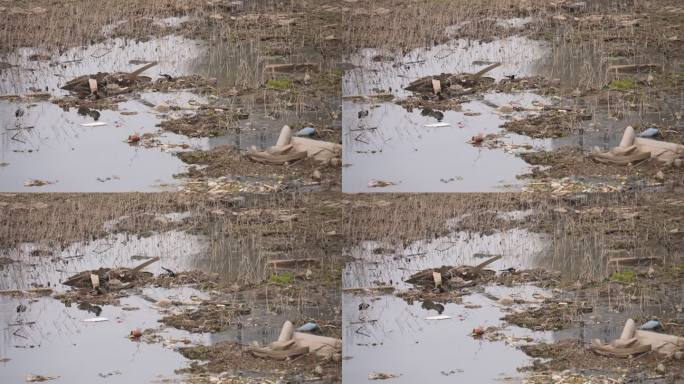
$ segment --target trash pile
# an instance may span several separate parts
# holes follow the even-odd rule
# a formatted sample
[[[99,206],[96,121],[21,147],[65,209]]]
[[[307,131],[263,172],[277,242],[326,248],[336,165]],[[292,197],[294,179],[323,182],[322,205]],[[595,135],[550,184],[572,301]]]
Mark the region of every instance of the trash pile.
[[[276,145],[262,151],[257,150],[256,147],[252,147],[247,155],[251,160],[260,163],[278,165],[290,164],[310,157],[320,163],[334,165],[338,163],[341,155],[342,147],[340,144],[311,139],[306,137],[294,136],[292,130],[289,126],[285,125],[282,129]]]
[[[123,267],[115,268],[101,268],[97,270],[85,271],[76,274],[62,283],[75,288],[87,289],[96,294],[104,294],[111,291],[116,291],[133,287],[140,280],[145,278],[152,277],[151,273],[142,270],[161,259],[158,257],[154,257],[133,268],[127,268]]]
[[[625,130],[620,145],[606,152],[595,151],[589,156],[596,161],[601,163],[619,165],[634,165],[646,160],[653,158],[666,165],[681,167],[684,163],[684,145],[651,139],[643,137],[637,137],[633,128],[629,125]]]
[[[421,95],[423,98],[428,97],[441,99],[446,98],[452,98],[474,93],[488,89],[495,81],[495,79],[483,75],[501,65],[501,63],[496,63],[486,67],[478,72],[474,74],[463,73],[459,74],[442,74],[438,76],[430,76],[419,79],[410,83],[405,89]]]
[[[573,132],[580,125],[580,121],[591,120],[593,115],[587,113],[583,110],[578,110],[570,108],[565,108],[549,107],[545,106],[539,113],[534,113],[521,119],[516,116],[511,120],[503,124],[502,128],[512,132],[534,138],[554,138],[566,136]]]
[[[158,64],[157,62],[152,62],[130,73],[120,72],[111,73],[99,72],[94,75],[86,75],[78,77],[70,81],[60,88],[75,94],[81,99],[90,98],[99,99],[130,92],[134,89],[151,83],[151,78],[144,76],[140,76],[143,72]]]
[[[317,327],[312,327],[307,324],[296,331],[292,322],[286,321],[283,325],[277,341],[270,343],[267,347],[249,346],[248,350],[253,356],[276,360],[286,360],[291,359],[308,354],[313,354],[318,357],[328,360],[341,361],[342,340],[313,334],[309,332]]]
[[[165,309],[166,315],[159,321],[165,325],[195,333],[221,332],[235,325],[235,319],[240,316],[250,314],[253,309],[241,303],[225,302],[220,302],[209,300],[183,302],[171,301],[167,299],[161,299],[154,303],[158,306]]]
[[[406,282],[431,290],[440,292],[444,292],[448,290],[456,290],[468,287],[471,287],[488,280],[496,274],[494,270],[489,270],[483,269],[488,265],[500,259],[502,255],[497,255],[475,266],[465,266],[453,267],[445,266],[438,268],[421,271],[411,276]]]

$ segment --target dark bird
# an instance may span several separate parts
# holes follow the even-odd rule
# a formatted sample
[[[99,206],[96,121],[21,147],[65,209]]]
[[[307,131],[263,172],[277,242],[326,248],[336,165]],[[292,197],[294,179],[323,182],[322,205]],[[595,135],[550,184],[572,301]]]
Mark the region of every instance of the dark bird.
[[[162,269],[168,273],[169,277],[173,277],[172,278],[176,276],[176,273],[173,271],[167,268],[163,267],[161,267]]]

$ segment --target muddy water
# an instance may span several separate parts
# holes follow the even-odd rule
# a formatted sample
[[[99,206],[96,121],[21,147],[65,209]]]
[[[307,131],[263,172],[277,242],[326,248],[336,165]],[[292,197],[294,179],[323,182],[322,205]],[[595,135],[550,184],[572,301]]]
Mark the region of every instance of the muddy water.
[[[510,268],[522,269],[534,266],[547,249],[549,244],[545,236],[518,229],[486,235],[473,232],[457,232],[450,235],[431,240],[416,241],[407,247],[394,248],[390,245],[371,242],[350,249],[349,254],[354,260],[346,265],[343,275],[346,287],[370,287],[378,285],[392,285],[399,289],[405,289],[411,286],[404,281],[416,272],[429,268],[453,265],[476,265],[487,259],[496,255],[503,255],[501,259],[493,263],[488,267],[498,270]]]
[[[14,261],[0,270],[0,289],[17,289],[28,288],[32,285],[50,286],[60,289],[67,288],[59,284],[69,277],[82,271],[102,268],[133,267],[152,257],[161,257],[160,261],[145,269],[155,274],[164,273],[163,267],[178,271],[193,270],[195,259],[206,250],[206,240],[201,237],[187,234],[183,232],[173,231],[153,234],[147,237],[141,237],[122,234],[113,235],[95,241],[72,244],[61,252],[41,244],[23,244],[18,248],[0,251],[0,255]]]
[[[184,170],[183,162],[163,151],[169,148],[159,147],[152,149],[129,145],[125,141],[130,134],[156,133],[160,117],[150,108],[162,101],[182,105],[192,100],[203,101],[199,96],[184,92],[169,94],[144,93],[119,105],[119,111],[63,110],[49,102],[0,102],[0,114],[2,121],[0,160],[4,165],[0,170],[0,190],[17,192],[32,191],[51,192],[156,191],[175,186],[174,174]],[[59,55],[30,48],[19,49],[1,59],[16,66],[2,72],[0,78],[0,94],[24,94],[43,90],[54,96],[67,94],[58,87],[78,76],[100,72],[131,71],[147,62],[156,61],[160,63],[144,74],[152,77],[164,73],[174,76],[192,73],[193,63],[202,53],[202,47],[194,41],[172,36],[160,39],[134,43],[120,39],[114,39],[90,46],[70,49]],[[184,144],[198,147],[202,142],[171,134],[164,134],[160,141],[164,144]],[[40,179],[51,183],[40,187],[25,187],[24,183],[29,179]],[[52,57],[46,61],[31,61],[30,56],[38,53]],[[81,125],[95,122],[106,123],[106,126],[89,127]]]
[[[211,342],[234,341],[244,344],[249,344],[256,341],[263,346],[277,340],[284,322],[289,320],[298,326],[309,321],[326,321],[339,320],[339,313],[335,313],[339,305],[339,291],[335,290],[329,294],[338,296],[332,300],[338,305],[334,305],[330,302],[314,302],[306,297],[299,297],[295,303],[284,302],[282,298],[276,295],[269,296],[268,294],[258,296],[252,293],[238,293],[231,299],[238,303],[243,303],[252,310],[249,315],[241,315],[234,321],[242,325],[234,327],[209,335]]]
[[[57,376],[53,383],[68,383],[104,380],[117,383],[144,382],[159,382],[180,377],[173,370],[187,366],[187,360],[173,350],[174,339],[189,339],[196,342],[203,340],[203,336],[194,336],[182,331],[171,329],[160,330],[158,334],[168,342],[149,343],[129,340],[127,336],[132,328],[158,328],[160,316],[150,303],[138,297],[131,297],[121,299],[122,307],[106,306],[101,307],[100,317],[106,317],[108,321],[92,323],[82,321],[96,315],[73,307],[68,307],[51,297],[32,300],[0,297],[0,323],[4,324],[0,337],[0,357],[10,359],[2,364],[2,376],[4,382],[20,383],[29,375]],[[26,311],[17,313],[16,307],[20,305],[27,306]],[[167,290],[166,295],[172,296],[173,292]]]
[[[393,295],[365,295],[343,294],[343,335],[344,345],[343,378],[346,383],[366,382],[373,371],[400,375],[393,381],[409,383],[427,379],[431,382],[489,382],[520,377],[516,369],[531,362],[516,346],[528,342],[518,338],[531,337],[536,340],[549,340],[553,338],[552,333],[537,333],[504,324],[500,319],[508,309],[499,306],[491,297],[500,297],[504,294],[527,299],[535,293],[550,294],[538,288],[524,286],[515,288],[485,287],[476,288],[474,293],[465,297],[462,304],[409,303]],[[521,230],[483,234],[460,232],[430,241],[417,241],[405,247],[369,242],[348,250],[355,261],[348,263],[343,273],[343,285],[348,288],[370,287],[390,284],[401,291],[411,286],[403,281],[418,270],[445,265],[475,265],[494,255],[503,255],[502,259],[489,266],[493,269],[525,268],[535,264],[549,247],[544,237]],[[474,327],[504,327],[501,337],[494,341],[473,338],[470,334]],[[450,316],[445,320],[430,320],[426,318],[437,315]],[[524,216],[524,212],[517,212],[510,217]],[[364,310],[365,303],[371,306]]]
[[[68,94],[68,92],[58,88],[70,80],[78,76],[103,72],[131,72],[148,62],[157,61],[158,65],[143,74],[155,78],[160,74],[169,74],[173,76],[192,74],[194,64],[203,54],[205,48],[201,43],[176,36],[168,36],[143,42],[135,42],[117,38],[93,45],[69,49],[61,54],[30,48],[22,48],[10,54],[2,56],[0,60],[15,66],[3,71],[0,80],[0,95],[25,94],[35,90],[49,92],[55,96]],[[35,54],[50,56],[50,60],[40,61],[31,61],[30,57]]]
[[[391,103],[383,103],[376,107],[350,102],[344,102],[343,126],[350,127],[344,137],[343,192],[368,192],[372,191],[395,192],[483,192],[519,190],[522,184],[515,176],[527,172],[530,168],[523,160],[515,156],[516,150],[507,151],[497,148],[492,149],[467,143],[474,136],[501,133],[499,126],[507,121],[484,102],[513,103],[528,105],[543,98],[527,93],[513,95],[491,94],[484,96],[483,101],[474,101],[463,104],[463,112],[445,111],[440,122],[450,124],[445,127],[427,127],[438,122],[435,118],[422,115],[420,110],[406,112],[401,106]],[[516,134],[509,133],[499,139],[506,144],[527,145],[543,149],[550,141],[535,140]],[[396,184],[383,188],[369,187],[370,180],[385,180]],[[369,111],[368,116],[360,118],[360,111]],[[466,116],[471,113],[481,113],[477,116]]]
[[[483,295],[468,296],[467,301],[470,305],[482,305],[477,309],[467,309],[461,304],[445,304],[441,314],[452,318],[444,320],[426,320],[427,317],[438,315],[438,310],[427,309],[420,303],[408,304],[403,299],[391,296],[365,297],[343,294],[344,349],[343,378],[345,383],[367,382],[369,373],[376,372],[390,373],[400,376],[391,382],[413,383],[425,380],[442,383],[465,382],[483,383],[519,377],[518,368],[529,363],[530,359],[522,352],[516,349],[506,341],[490,341],[476,339],[469,335],[475,327],[500,326],[504,312]],[[516,327],[510,327],[505,334],[511,338],[532,336],[532,332]],[[370,303],[370,309],[359,310],[360,303]],[[538,335],[534,338],[541,339],[544,335]]]
[[[380,90],[392,93],[399,98],[408,96],[412,93],[403,89],[411,82],[420,77],[444,73],[474,73],[492,63],[501,61],[502,65],[486,74],[496,79],[501,79],[507,75],[526,76],[536,74],[544,63],[544,59],[551,49],[543,43],[520,37],[512,37],[487,43],[481,43],[470,40],[456,40],[450,43],[432,47],[428,49],[420,48],[398,57],[390,52],[373,49],[364,49],[349,58],[350,63],[358,67],[346,72],[343,79],[343,96],[375,94]],[[377,62],[372,59],[380,55],[390,57],[395,60]]]
[[[185,170],[184,163],[170,154],[182,149],[177,145],[186,145],[190,148],[200,148],[206,145],[206,141],[193,139],[163,131],[157,138],[160,144],[148,149],[143,144],[133,145],[125,142],[130,134],[157,134],[160,116],[144,103],[186,104],[190,101],[203,102],[202,98],[187,92],[171,94],[143,93],[138,100],[131,100],[121,103],[118,111],[104,110],[100,111],[72,109],[66,112],[55,104],[42,102],[34,104],[0,101],[0,117],[4,129],[0,138],[0,161],[7,164],[0,168],[0,190],[7,192],[91,192],[158,191],[164,189],[173,189],[177,182],[172,176]],[[28,187],[23,184],[29,179],[41,179],[51,183],[40,187]],[[107,123],[103,126],[90,127],[81,125],[95,123]],[[23,111],[23,116],[14,116],[17,110]]]

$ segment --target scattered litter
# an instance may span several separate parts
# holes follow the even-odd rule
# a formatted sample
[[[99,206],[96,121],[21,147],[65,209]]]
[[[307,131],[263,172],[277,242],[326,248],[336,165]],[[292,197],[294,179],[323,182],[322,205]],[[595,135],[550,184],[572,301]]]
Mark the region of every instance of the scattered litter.
[[[656,320],[649,320],[643,324],[638,328],[641,330],[652,330],[661,329],[662,325],[660,321]]]
[[[486,330],[482,327],[477,327],[473,329],[471,334],[472,334],[473,337],[478,337],[484,335],[485,331]]]
[[[158,261],[160,257],[154,257],[133,268],[127,268],[123,267],[110,269],[108,268],[101,268],[97,270],[85,271],[75,274],[62,283],[71,287],[93,289],[93,275],[98,276],[97,280],[98,288],[95,289],[99,292],[118,290],[128,288],[133,286],[137,280],[151,275],[150,273],[141,271],[146,267]]]
[[[53,376],[33,375],[29,375],[25,377],[25,382],[41,382],[53,380],[54,380],[60,377],[58,376]]]
[[[35,179],[29,179],[24,182],[24,187],[42,186],[50,184],[54,184],[55,182],[45,180]]]
[[[446,315],[437,315],[433,316],[429,316],[424,319],[428,320],[445,320],[450,319],[453,317]]]
[[[423,270],[412,275],[406,282],[432,290],[435,286],[434,272],[439,272],[442,280],[442,288],[446,290],[453,289],[460,289],[466,287],[475,285],[477,280],[486,278],[495,274],[495,272],[490,270],[485,269],[486,266],[500,259],[502,255],[498,255],[490,258],[475,266],[465,266],[453,267],[445,266],[440,268]]]
[[[399,375],[388,373],[376,372],[373,372],[369,373],[368,378],[370,380],[384,380],[399,377]]]
[[[638,137],[640,137],[649,138],[658,136],[660,133],[658,129],[656,128],[651,127],[639,133]]]
[[[301,332],[311,332],[320,329],[320,328],[317,323],[309,322],[304,324],[303,325],[296,329],[296,331]]]
[[[418,79],[409,84],[405,89],[416,93],[433,95],[437,94],[449,97],[454,97],[474,92],[474,88],[482,85],[495,83],[493,78],[483,77],[486,73],[498,67],[501,63],[495,63],[474,74],[464,73],[452,75],[445,74],[435,77],[430,76]]]
[[[88,318],[81,321],[85,322],[102,322],[109,321],[109,319],[105,317],[97,317],[93,318]]]
[[[470,143],[474,145],[479,145],[483,143],[484,139],[484,137],[483,136],[478,134],[479,135],[472,136],[469,142]]]
[[[448,123],[434,123],[432,124],[427,124],[423,126],[425,127],[434,128],[447,127],[451,125]]]
[[[373,179],[368,183],[368,187],[373,188],[381,188],[389,186],[396,185],[396,183],[394,182],[389,181],[377,180]]]
[[[433,278],[436,289],[437,288],[441,287],[442,283],[442,278],[441,273],[435,271],[434,273],[433,271]]]
[[[132,144],[137,143],[141,140],[141,136],[137,133],[135,133],[130,135],[129,135],[126,141],[127,143]]]
[[[86,127],[96,127],[105,126],[108,124],[105,122],[91,122],[89,123],[84,123],[80,124],[81,126]]]
[[[86,75],[78,77],[70,81],[60,88],[78,95],[79,98],[83,99],[91,95],[99,97],[105,97],[117,95],[123,93],[130,92],[141,84],[150,83],[151,79],[147,77],[140,76],[141,73],[156,65],[158,62],[152,62],[130,73],[111,73],[101,72],[94,75]]]
[[[295,136],[312,136],[316,133],[316,129],[312,127],[306,127],[301,129],[295,133]]]
[[[142,332],[140,328],[136,328],[132,330],[131,329],[129,336],[130,339],[138,339],[142,336]]]

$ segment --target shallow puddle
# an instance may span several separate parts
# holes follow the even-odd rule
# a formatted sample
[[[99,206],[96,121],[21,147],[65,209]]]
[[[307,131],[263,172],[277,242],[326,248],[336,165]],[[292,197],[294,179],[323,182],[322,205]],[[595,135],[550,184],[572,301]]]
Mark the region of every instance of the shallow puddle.
[[[96,317],[93,313],[78,309],[75,305],[67,307],[59,301],[49,297],[29,300],[4,297],[0,297],[0,317],[3,328],[0,334],[0,358],[9,360],[1,364],[3,381],[16,383],[23,382],[28,375],[57,376],[53,383],[68,383],[105,380],[112,383],[150,382],[171,382],[180,378],[173,370],[187,366],[187,360],[173,350],[174,340],[187,339],[200,342],[203,338],[170,328],[157,332],[166,342],[149,343],[131,340],[127,337],[133,328],[158,328],[160,316],[150,303],[139,297],[131,296],[121,300],[122,307],[103,306],[98,316],[109,320],[100,322],[87,322],[83,320]],[[16,308],[21,305],[26,306],[26,311],[18,312]]]
[[[349,58],[349,63],[357,67],[345,72],[343,79],[343,96],[371,95],[383,92],[391,92],[397,97],[411,96],[411,92],[403,89],[411,82],[421,77],[446,73],[474,73],[493,63],[500,62],[499,66],[486,74],[500,81],[505,75],[529,76],[540,72],[545,64],[545,58],[550,52],[550,47],[541,42],[522,37],[512,37],[504,39],[483,43],[472,40],[456,40],[450,43],[435,46],[428,49],[424,48],[415,49],[403,56],[397,56],[385,51],[374,49],[364,49]],[[374,61],[378,57],[390,57],[391,61]]]
[[[142,73],[155,79],[161,74],[177,76],[195,73],[195,69],[206,54],[206,46],[202,43],[177,36],[167,36],[162,38],[139,42],[117,38],[96,44],[82,47],[72,48],[59,55],[52,52],[29,48],[21,48],[7,55],[0,57],[0,61],[6,62],[13,66],[0,72],[0,95],[24,94],[32,92],[48,92],[54,96],[65,95],[69,92],[58,88],[78,76],[103,72],[131,72],[149,62],[157,61],[158,65]],[[37,61],[30,59],[37,54],[50,59]]]
[[[501,270],[510,268],[523,269],[534,267],[549,246],[548,241],[544,235],[531,233],[525,230],[514,229],[503,232],[495,232],[489,235],[472,232],[457,232],[450,235],[431,240],[423,240],[415,242],[406,247],[395,248],[382,243],[370,242],[349,250],[349,256],[355,260],[346,264],[343,276],[345,287],[367,287],[392,285],[398,289],[405,289],[411,286],[405,280],[415,273],[425,269],[445,266],[476,265],[493,256],[502,255],[502,258],[489,265],[490,269]]]
[[[160,103],[184,105],[192,101],[206,103],[203,98],[188,92],[162,93],[145,92],[119,104],[119,111],[106,110],[72,109],[67,112],[51,102],[35,101],[0,101],[0,114],[2,121],[0,156],[0,190],[15,192],[39,191],[44,192],[92,192],[157,191],[169,188],[175,189],[176,182],[172,176],[186,169],[181,161],[165,152],[179,150],[185,147],[200,147],[204,142],[169,133],[163,133],[152,149],[126,143],[131,134],[158,134],[160,117],[152,108]],[[1,59],[15,66],[2,71],[0,78],[0,94],[7,95],[37,92],[48,92],[53,96],[67,95],[59,87],[75,77],[100,72],[131,71],[148,62],[158,61],[158,65],[143,73],[154,78],[164,73],[176,76],[192,73],[197,57],[202,57],[203,49],[199,43],[176,36],[142,42],[137,42],[115,39],[85,47],[73,48],[59,55],[30,48],[21,48]],[[32,180],[39,180],[49,183],[41,186],[24,186]],[[50,60],[35,61],[31,59],[34,54],[46,55]]]
[[[156,105],[162,102],[181,105],[190,102],[205,102],[202,98],[187,92],[167,93],[142,93],[139,98],[123,102],[119,106],[119,111],[105,110],[100,111],[72,109],[66,112],[58,106],[49,102],[29,103],[19,103],[0,101],[0,114],[3,130],[0,134],[0,161],[6,165],[0,168],[0,190],[4,192],[95,192],[156,191],[176,188],[177,182],[172,176],[186,169],[184,164],[171,153],[188,148],[199,148],[207,146],[206,140],[191,139],[168,132],[161,132],[157,125],[161,118],[149,105]],[[144,141],[132,145],[127,142],[128,136],[135,134],[153,134],[155,142]],[[49,183],[41,186],[25,186],[30,179],[42,180]],[[91,124],[104,124],[100,126],[87,126]],[[15,111],[22,111],[19,117]]]
[[[510,146],[510,150],[474,145],[468,142],[476,135],[500,134],[502,130],[498,127],[507,120],[482,101],[463,103],[463,112],[445,111],[441,122],[430,116],[423,115],[419,109],[409,113],[399,105],[392,103],[384,103],[372,108],[368,105],[344,101],[343,124],[346,128],[343,147],[343,192],[369,192],[373,191],[392,192],[485,192],[519,190],[523,184],[515,176],[529,172],[530,166],[514,154],[526,145],[543,149],[551,140],[533,140],[527,137],[511,133],[499,138],[504,146]],[[493,94],[483,96],[486,101],[494,100],[507,102],[530,103],[541,98],[532,94],[525,93],[516,95]],[[386,181],[395,184],[382,188],[372,187],[372,180]],[[439,122],[449,125],[441,127],[429,127]],[[368,111],[368,115],[360,118],[362,111]]]
[[[476,293],[463,299],[470,306],[482,306],[475,309],[464,308],[464,304],[448,304],[434,308],[418,302],[410,304],[400,298],[388,295],[368,297],[343,294],[343,357],[343,374],[344,382],[354,383],[367,382],[373,372],[389,373],[399,376],[391,382],[413,383],[425,380],[442,383],[465,382],[489,382],[520,377],[516,369],[527,364],[532,360],[514,346],[527,343],[520,338],[533,337],[537,340],[550,337],[550,333],[536,333],[517,327],[508,327],[502,340],[492,341],[471,337],[472,330],[477,327],[500,327],[503,322],[499,319],[506,314],[489,299]],[[449,316],[443,320],[428,320],[436,315]],[[360,310],[359,305],[370,304],[368,309]]]
[[[336,311],[336,306],[328,302],[313,302],[309,297],[301,297],[294,303],[285,301],[277,295],[256,295],[252,292],[236,293],[233,299],[238,303],[245,303],[251,310],[250,314],[240,316],[234,321],[241,326],[231,327],[222,331],[208,335],[212,343],[223,341],[234,341],[245,345],[255,342],[265,345],[277,340],[284,322],[290,321],[299,326],[309,321],[326,321],[339,320],[339,315]],[[339,290],[333,290],[330,295],[339,295]],[[339,296],[334,300],[339,306]]]
[[[163,267],[176,271],[195,270],[197,260],[207,249],[206,240],[199,236],[190,235],[183,232],[171,231],[170,232],[156,233],[146,237],[123,234],[118,234],[90,242],[76,243],[61,251],[39,244],[25,244],[13,249],[0,251],[2,256],[14,260],[0,269],[0,289],[24,289],[35,285],[53,287],[59,290],[66,288],[59,283],[82,271],[103,268],[134,267],[153,257],[160,257],[160,261],[149,266],[145,270],[156,275],[164,272]]]

